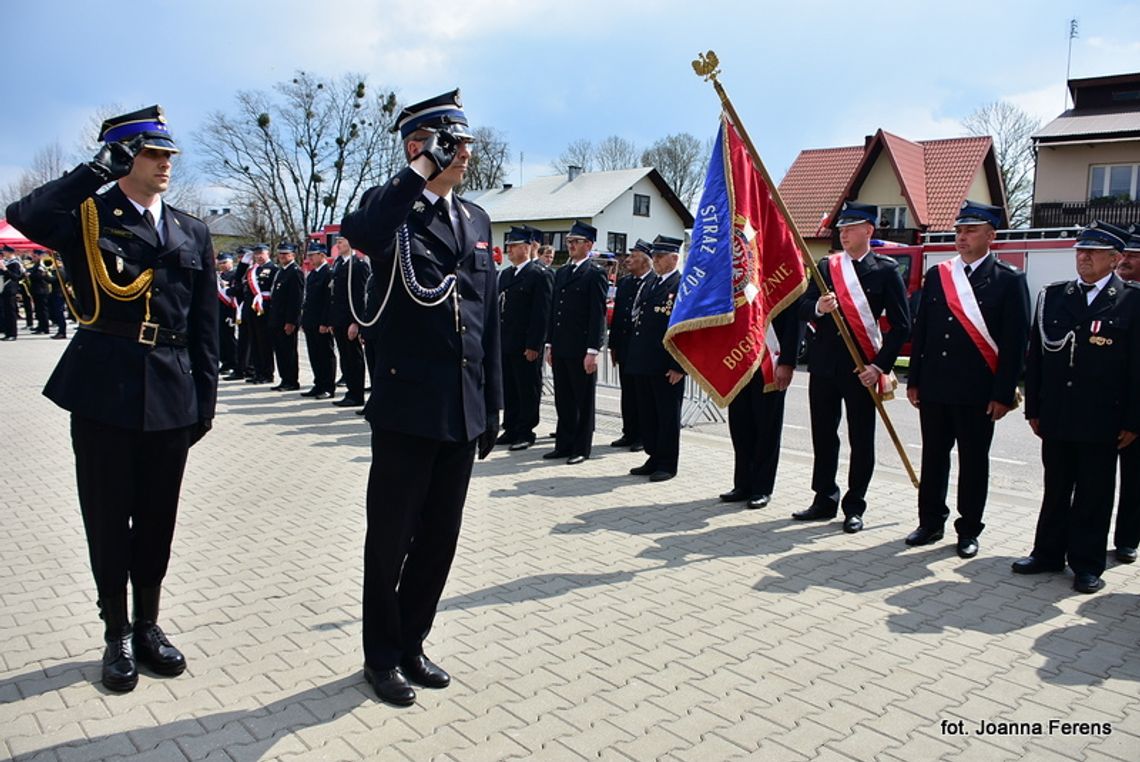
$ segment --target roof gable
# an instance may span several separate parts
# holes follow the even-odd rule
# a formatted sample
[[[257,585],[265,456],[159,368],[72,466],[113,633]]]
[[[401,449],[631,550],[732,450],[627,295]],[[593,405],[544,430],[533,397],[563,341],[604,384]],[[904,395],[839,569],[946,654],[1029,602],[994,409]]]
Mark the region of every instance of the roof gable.
[[[817,237],[823,216],[832,211],[834,199],[840,197],[855,169],[859,165],[864,153],[863,147],[858,146],[802,150],[778,185],[778,190],[796,227],[804,238]]]

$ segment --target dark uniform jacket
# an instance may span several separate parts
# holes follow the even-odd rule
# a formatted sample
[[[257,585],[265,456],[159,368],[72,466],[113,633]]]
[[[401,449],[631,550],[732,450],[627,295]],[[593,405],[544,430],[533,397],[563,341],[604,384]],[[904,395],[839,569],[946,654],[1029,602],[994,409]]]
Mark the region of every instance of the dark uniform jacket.
[[[855,263],[855,269],[873,314],[878,318],[885,312],[891,330],[884,331],[882,347],[874,358],[864,358],[866,364],[874,364],[884,373],[890,372],[901,349],[910,334],[910,317],[905,288],[898,270],[897,261],[891,257],[870,252],[861,263]],[[816,330],[809,354],[809,372],[835,376],[849,375],[855,366],[831,315],[815,316],[815,306],[821,294],[813,279],[799,302],[799,316],[806,321],[814,321]],[[833,290],[828,264],[825,258],[818,267],[829,290]]]
[[[551,344],[553,357],[572,360],[583,358],[589,348],[602,349],[605,332],[605,318],[608,283],[605,273],[598,265],[588,259],[577,266],[569,262],[558,269],[554,279],[551,314],[547,341]]]
[[[1026,366],[1026,418],[1039,420],[1039,433],[1043,437],[1075,442],[1110,442],[1123,430],[1140,433],[1140,285],[1122,280],[1114,274],[1089,306],[1075,281],[1058,282],[1045,287],[1043,305],[1040,300],[1031,330]],[[1059,341],[1071,331],[1074,336],[1058,351],[1043,351],[1041,332],[1043,324],[1046,340]]]
[[[223,272],[219,272],[217,275],[221,282],[225,295],[231,298],[241,300],[238,295],[235,281],[237,273],[237,269],[233,269]],[[219,298],[220,313],[223,318],[227,317],[231,319],[235,317],[235,308],[227,304],[223,303]]]
[[[71,340],[43,393],[63,408],[84,417],[122,428],[153,431],[186,426],[214,418],[218,362],[218,301],[216,295],[214,254],[207,226],[196,218],[165,204],[166,245],[162,245],[117,184],[95,196],[103,181],[85,164],[59,179],[53,180],[7,208],[7,219],[30,239],[59,252],[76,291],[77,309],[89,317],[94,307],[92,284],[82,238],[79,208],[84,199],[94,196],[99,222],[99,251],[111,279],[118,284],[130,283],[147,268],[155,268],[150,307],[152,322],[187,337],[186,348],[162,344],[151,347],[129,338],[80,329]],[[137,326],[144,320],[146,298],[123,303],[100,293],[101,319]]]
[[[287,324],[297,325],[300,321],[304,291],[304,275],[300,267],[294,262],[288,266],[277,269],[275,277],[272,282],[269,316],[270,325],[276,328],[281,328]]]
[[[998,347],[998,373],[993,373],[963,326],[953,314],[946,300],[938,265],[927,271],[921,304],[914,324],[908,386],[918,386],[920,399],[944,404],[987,405],[991,400],[1009,406],[1014,403],[1017,384],[1023,368],[1030,318],[1029,296],[1025,273],[989,254],[968,277],[987,328]]]
[[[371,271],[370,263],[351,255],[343,261],[338,256],[331,266],[332,272],[328,281],[329,295],[329,304],[325,324],[343,330],[356,321],[353,317],[349,302],[349,259],[352,259],[351,268],[352,305],[362,317],[365,305],[366,287]],[[350,239],[354,247],[359,248],[356,243]],[[382,286],[387,287],[387,278]]]
[[[664,280],[658,280],[652,274],[644,288],[637,316],[633,321],[624,365],[627,373],[642,375],[662,375],[668,370],[683,372],[683,368],[664,347],[663,341],[675,301],[680,280],[680,271],[676,270]]]
[[[450,221],[421,195],[427,182],[407,166],[385,184],[365,192],[360,208],[344,217],[341,232],[353,245],[370,257],[377,273],[369,284],[368,307],[373,313],[382,303],[397,256],[397,230],[407,223],[412,265],[418,283],[433,289],[450,273],[458,275],[457,291],[439,306],[425,307],[413,302],[398,272],[388,302],[371,335],[375,335],[375,362],[372,392],[364,413],[373,427],[442,441],[469,442],[483,434],[502,407],[500,341],[496,273],[490,256],[490,220],[483,208],[453,195],[461,222],[463,246],[458,243]]]
[[[613,351],[616,361],[620,364],[625,362],[627,348],[632,329],[632,311],[639,286],[644,280],[631,274],[619,278],[616,285],[612,320],[609,331],[608,346]],[[645,283],[651,282],[656,275],[651,271],[644,276]]]
[[[529,261],[519,273],[513,265],[499,273],[499,281],[501,332],[501,349],[504,354],[519,355],[526,349],[541,352],[545,344],[550,312],[554,277],[552,272],[537,261]]]
[[[304,296],[300,320],[303,329],[310,332],[317,330],[323,325],[330,325],[329,318],[330,287],[332,272],[331,267],[326,263],[319,268],[309,272],[304,281]]]
[[[278,270],[277,266],[268,262],[262,265],[252,265],[256,268],[254,278],[262,297],[262,312],[260,317],[268,322],[271,318],[271,309],[273,294],[273,286]],[[253,308],[254,300],[254,293],[249,291],[249,315],[257,315]]]
[[[27,270],[26,275],[28,279],[30,293],[36,296],[45,296],[49,294],[51,289],[51,281],[52,275],[41,261],[35,263]]]

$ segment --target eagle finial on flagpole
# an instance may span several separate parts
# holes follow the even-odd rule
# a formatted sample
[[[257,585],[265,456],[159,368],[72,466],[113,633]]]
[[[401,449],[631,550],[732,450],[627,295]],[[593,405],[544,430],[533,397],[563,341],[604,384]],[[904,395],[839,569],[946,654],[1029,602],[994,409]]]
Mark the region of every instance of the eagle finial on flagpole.
[[[719,67],[719,60],[714,51],[710,50],[705,53],[698,54],[698,58],[692,62],[692,66],[696,74],[707,81],[711,80],[715,81],[720,72]]]

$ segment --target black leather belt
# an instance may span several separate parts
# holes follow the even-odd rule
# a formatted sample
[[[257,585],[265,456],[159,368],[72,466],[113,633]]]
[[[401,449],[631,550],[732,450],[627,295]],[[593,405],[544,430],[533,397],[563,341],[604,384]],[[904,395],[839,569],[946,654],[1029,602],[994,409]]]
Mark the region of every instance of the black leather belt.
[[[95,323],[88,325],[79,325],[81,329],[134,340],[141,344],[153,347],[158,344],[184,348],[188,346],[188,338],[187,334],[161,328],[157,323],[144,322],[136,324],[102,319]]]

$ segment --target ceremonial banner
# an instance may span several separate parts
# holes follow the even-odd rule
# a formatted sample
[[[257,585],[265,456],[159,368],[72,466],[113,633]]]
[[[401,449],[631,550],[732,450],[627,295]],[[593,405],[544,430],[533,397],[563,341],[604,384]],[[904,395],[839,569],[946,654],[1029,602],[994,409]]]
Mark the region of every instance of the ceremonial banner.
[[[664,341],[666,348],[720,407],[726,406],[751,379],[767,350],[765,339],[772,319],[796,300],[807,289],[803,261],[789,220],[785,219],[764,176],[752,162],[747,147],[728,118],[723,115],[713,150],[676,301]],[[797,352],[799,347],[783,347],[784,352]]]

